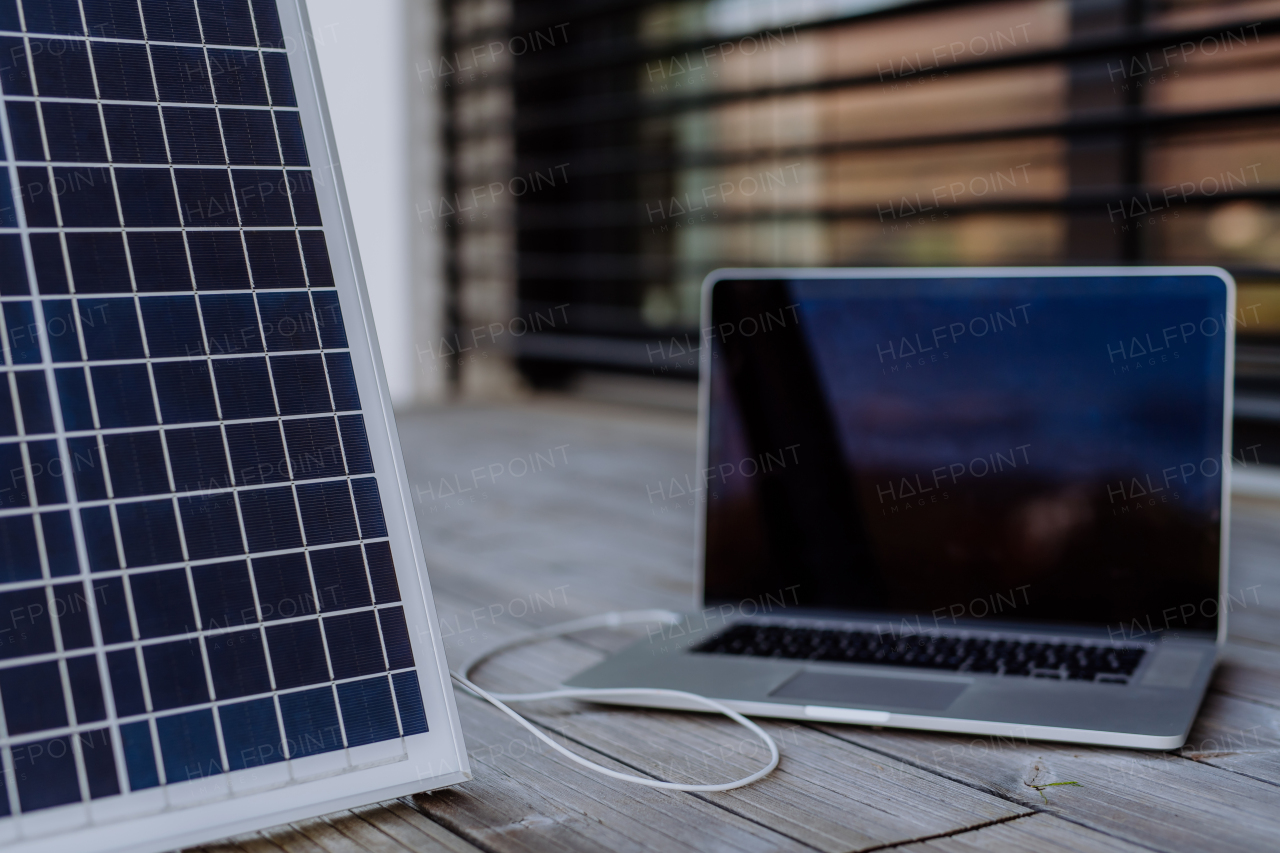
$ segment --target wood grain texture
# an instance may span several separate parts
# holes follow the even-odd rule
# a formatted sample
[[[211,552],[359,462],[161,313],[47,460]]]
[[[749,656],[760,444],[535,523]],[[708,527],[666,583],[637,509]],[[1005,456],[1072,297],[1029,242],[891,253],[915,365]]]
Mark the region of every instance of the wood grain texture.
[[[460,694],[459,711],[475,779],[465,785],[230,840],[206,849],[220,853],[391,853],[395,851],[709,851],[848,851],[878,849],[939,853],[1010,851],[1109,853],[1270,850],[1280,844],[1280,534],[1280,506],[1250,499],[1233,507],[1231,640],[1186,749],[1162,754],[772,720],[763,724],[781,744],[783,758],[776,775],[750,788],[708,796],[663,792],[608,780],[570,763],[490,706]],[[446,408],[401,416],[399,425],[448,659],[453,665],[495,642],[544,625],[612,609],[689,608],[694,601],[693,516],[698,494],[677,493],[694,479],[694,418],[544,399],[520,406]],[[765,752],[740,727],[710,716],[547,701],[523,708],[544,729],[590,759],[632,773],[679,781],[724,781],[757,768]],[[479,669],[480,683],[518,692],[553,684],[635,639],[637,633],[600,631],[517,650]],[[1034,789],[1051,781],[1079,781],[1079,785]]]

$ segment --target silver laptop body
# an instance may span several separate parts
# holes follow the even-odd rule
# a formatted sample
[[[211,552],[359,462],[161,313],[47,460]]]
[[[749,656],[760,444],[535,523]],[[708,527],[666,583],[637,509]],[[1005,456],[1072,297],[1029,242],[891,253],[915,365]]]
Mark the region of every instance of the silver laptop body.
[[[1212,673],[1231,607],[1246,603],[1227,586],[1235,284],[1224,270],[1207,267],[1137,268],[763,269],[714,271],[704,282],[697,476],[699,604],[677,624],[651,625],[646,639],[568,680],[568,686],[673,688],[708,695],[750,715],[1154,749],[1183,745]]]

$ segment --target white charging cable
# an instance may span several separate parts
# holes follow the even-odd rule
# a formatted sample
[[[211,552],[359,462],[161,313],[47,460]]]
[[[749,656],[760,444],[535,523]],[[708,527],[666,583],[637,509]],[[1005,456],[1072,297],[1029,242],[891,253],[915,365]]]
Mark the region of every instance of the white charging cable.
[[[553,625],[498,644],[468,660],[456,671],[449,671],[452,679],[469,691],[494,705],[538,738],[575,763],[615,779],[660,789],[690,792],[714,792],[731,790],[751,784],[768,775],[777,767],[780,757],[778,748],[772,737],[755,723],[718,701],[686,691],[652,688],[568,688],[523,694],[491,693],[475,685],[469,677],[475,666],[499,653],[520,646],[591,629],[658,622],[672,624],[682,620],[680,614],[664,610],[644,610],[640,611],[612,612]],[[769,749],[771,759],[764,768],[738,780],[720,784],[686,784],[667,782],[621,773],[590,761],[566,749],[504,703],[566,698],[590,699],[597,698],[624,698],[629,696],[692,700],[710,710],[721,713],[748,729],[762,740]]]

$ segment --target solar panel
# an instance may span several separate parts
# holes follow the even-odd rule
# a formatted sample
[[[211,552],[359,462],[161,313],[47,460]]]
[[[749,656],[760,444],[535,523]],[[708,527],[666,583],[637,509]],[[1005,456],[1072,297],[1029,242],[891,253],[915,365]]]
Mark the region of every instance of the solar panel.
[[[0,0],[0,311],[4,336],[0,415],[0,843],[12,850],[159,850],[463,780],[468,774],[339,171],[301,0],[85,0]]]

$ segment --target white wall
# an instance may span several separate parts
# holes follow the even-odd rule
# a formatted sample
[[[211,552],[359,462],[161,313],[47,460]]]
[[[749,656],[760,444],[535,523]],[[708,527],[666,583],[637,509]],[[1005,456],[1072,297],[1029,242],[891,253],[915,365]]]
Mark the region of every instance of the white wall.
[[[418,0],[306,0],[346,185],[391,396],[399,407],[433,396],[417,369],[414,341],[416,319],[412,249],[414,235],[410,154],[410,98],[416,95],[405,25],[405,3]]]

